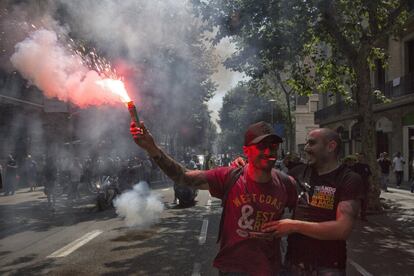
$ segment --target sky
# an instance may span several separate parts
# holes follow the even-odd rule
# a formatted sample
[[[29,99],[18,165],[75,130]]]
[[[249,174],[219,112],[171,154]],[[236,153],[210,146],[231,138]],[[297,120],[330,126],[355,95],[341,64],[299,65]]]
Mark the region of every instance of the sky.
[[[213,122],[218,126],[217,121],[219,117],[218,111],[221,109],[223,98],[227,91],[236,86],[238,82],[243,80],[247,77],[243,73],[232,71],[226,68],[221,63],[235,51],[235,47],[228,38],[223,38],[220,42],[215,48],[215,53],[219,58],[221,62],[219,62],[216,69],[217,71],[212,75],[212,79],[217,85],[217,90],[214,96],[208,103],[208,107],[211,112]],[[221,130],[218,128],[219,132]]]

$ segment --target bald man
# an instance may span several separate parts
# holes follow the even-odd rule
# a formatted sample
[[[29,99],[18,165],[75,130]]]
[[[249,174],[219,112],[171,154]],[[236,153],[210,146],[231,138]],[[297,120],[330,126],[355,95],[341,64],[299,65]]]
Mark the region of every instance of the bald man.
[[[360,176],[339,163],[338,157],[341,145],[341,140],[338,134],[330,129],[321,128],[311,131],[308,135],[305,149],[308,159],[308,164],[295,167],[289,174],[296,178],[300,184],[299,189],[300,196],[293,218],[266,223],[261,229],[266,232],[273,232],[278,236],[289,235],[288,240],[287,267],[292,275],[345,275],[346,259],[346,240],[350,234],[355,220],[358,214],[362,183]]]

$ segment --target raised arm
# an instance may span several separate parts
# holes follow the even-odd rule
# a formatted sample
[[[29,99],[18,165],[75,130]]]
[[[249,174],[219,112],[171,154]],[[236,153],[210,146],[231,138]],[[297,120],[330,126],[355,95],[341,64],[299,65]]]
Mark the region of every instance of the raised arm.
[[[336,220],[323,222],[311,222],[287,219],[267,223],[263,225],[263,232],[274,232],[276,236],[281,236],[296,232],[319,240],[346,240],[349,236],[352,230],[353,225],[359,211],[359,202],[355,200],[349,200],[345,201],[341,201],[338,205],[336,216]]]
[[[145,127],[145,125],[141,122],[139,127],[136,126],[134,122],[131,122],[130,131],[133,137],[136,144],[142,148],[147,151],[148,155],[151,157],[164,173],[176,183],[180,185],[185,185],[194,188],[207,190],[209,187],[207,183],[206,175],[204,171],[196,170],[189,170],[185,168],[171,157],[164,152],[155,142],[152,136],[149,131]]]

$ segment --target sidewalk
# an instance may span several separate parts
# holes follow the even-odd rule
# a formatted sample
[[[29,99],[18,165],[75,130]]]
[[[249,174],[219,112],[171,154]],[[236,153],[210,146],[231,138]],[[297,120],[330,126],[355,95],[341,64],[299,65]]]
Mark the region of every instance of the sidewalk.
[[[347,275],[414,275],[414,195],[409,190],[389,188],[390,193],[381,193],[381,199],[388,208],[381,214],[368,216],[368,222],[357,221],[355,228],[348,243],[348,262]]]
[[[402,183],[399,189],[409,191],[411,190],[411,182],[409,181],[406,181],[402,182]],[[397,188],[395,184],[395,182],[393,182],[388,186],[392,188]]]

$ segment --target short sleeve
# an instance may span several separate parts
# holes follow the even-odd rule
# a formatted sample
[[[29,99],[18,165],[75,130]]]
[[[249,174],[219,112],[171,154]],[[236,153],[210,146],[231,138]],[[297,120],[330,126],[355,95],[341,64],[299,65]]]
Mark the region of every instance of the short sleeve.
[[[229,167],[219,167],[214,169],[206,171],[206,178],[209,185],[209,191],[212,196],[220,199],[223,197],[225,189],[224,190],[225,185],[228,181],[230,176],[230,172],[231,172],[233,168]]]
[[[353,172],[348,172],[344,177],[340,190],[339,201],[356,200],[360,199],[362,194],[362,188],[363,186],[362,179],[358,174]]]

